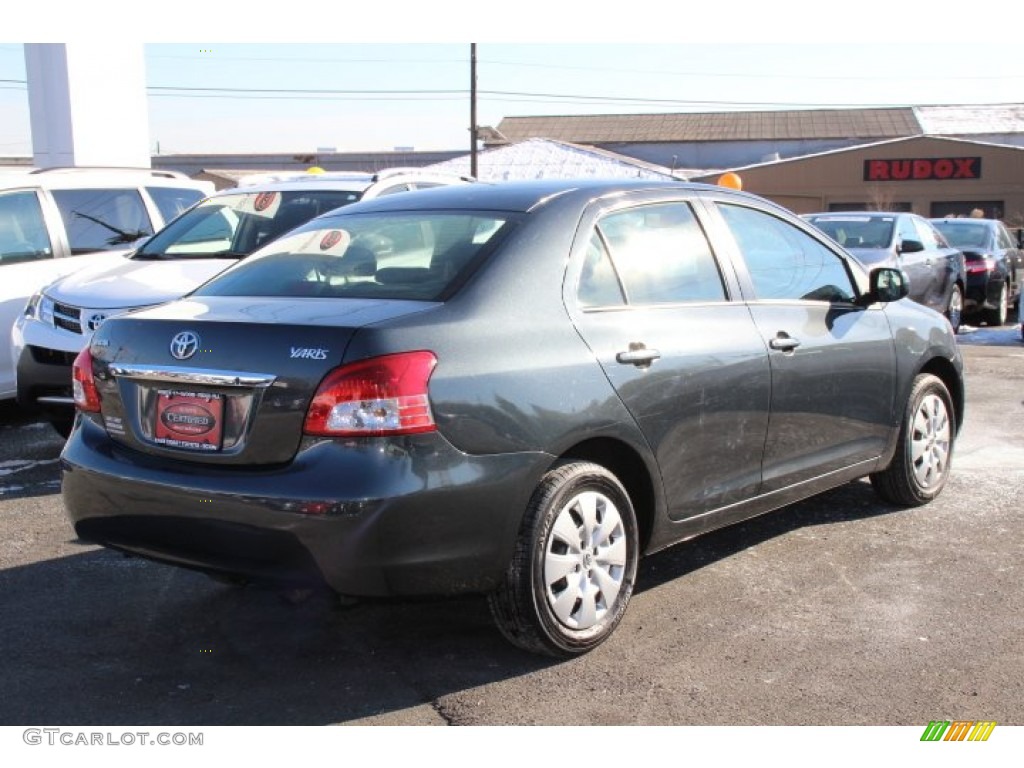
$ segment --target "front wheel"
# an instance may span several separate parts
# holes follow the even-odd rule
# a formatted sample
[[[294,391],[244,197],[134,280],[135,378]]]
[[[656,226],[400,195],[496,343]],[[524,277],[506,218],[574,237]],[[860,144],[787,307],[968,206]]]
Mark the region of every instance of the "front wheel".
[[[954,284],[947,304],[947,310],[945,314],[949,322],[954,334],[958,333],[961,325],[963,310],[963,296],[962,291],[959,285]]]
[[[514,554],[500,586],[488,597],[493,618],[503,635],[513,644],[532,652],[565,657],[583,654],[609,638],[624,614],[633,589],[639,555],[636,519],[629,496],[617,478],[605,468],[589,462],[575,461],[556,466],[544,476],[528,504]]]
[[[951,398],[946,387],[940,379],[930,374],[921,374],[915,379],[902,422],[897,449],[892,461],[887,469],[869,476],[875,491],[886,501],[902,506],[919,506],[937,497],[947,482],[950,470],[955,433],[954,415]]]

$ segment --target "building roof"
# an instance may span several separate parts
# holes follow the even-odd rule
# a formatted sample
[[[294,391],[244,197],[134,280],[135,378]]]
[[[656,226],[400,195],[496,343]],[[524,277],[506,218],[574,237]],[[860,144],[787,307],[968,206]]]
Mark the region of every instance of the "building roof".
[[[514,144],[482,151],[478,155],[477,178],[482,181],[503,181],[536,179],[600,177],[605,178],[682,179],[680,172],[673,173],[667,168],[593,147],[587,147],[549,139],[533,138]],[[430,165],[431,169],[464,175],[470,174],[470,157],[466,156]]]
[[[580,143],[716,141],[844,138],[893,138],[917,134],[922,132],[911,107],[875,109],[793,110],[746,112],[742,111],[703,113],[505,117],[497,128],[511,143],[534,137],[543,137]]]
[[[995,105],[971,105],[923,106],[914,108],[921,127],[921,133],[932,135],[955,135],[1024,133],[1024,104],[999,104]]]
[[[719,112],[713,113],[620,114],[560,116],[506,117],[499,123],[498,130],[510,143],[540,137],[578,143],[616,143],[847,139],[881,140],[926,134],[949,135],[1024,133],[1024,104],[958,105],[856,109],[825,109]]]

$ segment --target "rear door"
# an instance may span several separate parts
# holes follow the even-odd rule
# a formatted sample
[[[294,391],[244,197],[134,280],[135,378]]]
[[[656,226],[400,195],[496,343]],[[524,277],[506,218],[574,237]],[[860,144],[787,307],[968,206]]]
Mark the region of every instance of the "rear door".
[[[739,293],[733,274],[721,268],[690,201],[678,201],[628,205],[591,211],[580,228],[566,290],[566,302],[579,333],[595,354],[608,379],[640,427],[659,463],[672,519],[682,519],[755,496],[759,487],[761,458],[766,433],[771,381],[765,346],[744,304],[733,299]]]
[[[762,493],[768,493],[822,475],[876,459],[882,453],[893,429],[895,388],[895,351],[887,319],[879,305],[866,309],[853,303],[858,293],[845,259],[817,238],[770,210],[722,201],[713,206],[735,243],[740,282],[762,343],[767,348],[771,369],[771,411],[764,454]]]

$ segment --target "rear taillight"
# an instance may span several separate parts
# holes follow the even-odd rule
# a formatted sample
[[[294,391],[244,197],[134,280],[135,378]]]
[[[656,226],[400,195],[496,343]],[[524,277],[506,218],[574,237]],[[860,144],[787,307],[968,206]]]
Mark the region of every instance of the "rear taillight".
[[[996,267],[996,263],[993,258],[986,257],[978,259],[968,260],[965,265],[966,272],[970,274],[974,274],[994,271]]]
[[[72,369],[72,381],[74,401],[78,409],[85,412],[99,412],[101,409],[99,392],[95,384],[93,373],[93,359],[87,346],[75,358]]]
[[[429,406],[427,385],[437,361],[435,355],[427,350],[376,357],[342,366],[329,372],[320,385],[308,409],[304,426],[305,434],[321,436],[377,436],[410,434],[434,431],[436,427]]]

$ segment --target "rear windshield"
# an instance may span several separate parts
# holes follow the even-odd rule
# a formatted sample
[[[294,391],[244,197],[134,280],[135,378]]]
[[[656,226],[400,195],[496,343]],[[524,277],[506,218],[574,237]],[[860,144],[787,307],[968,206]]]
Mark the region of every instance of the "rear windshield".
[[[185,213],[148,241],[133,257],[141,259],[154,258],[200,258],[245,256],[318,215],[357,201],[362,193],[355,191],[323,190],[305,190],[301,191],[249,192],[219,196],[206,200]]]
[[[871,249],[888,248],[892,241],[894,222],[893,217],[876,217],[849,215],[850,216],[808,217],[810,223],[846,248],[867,248]]]
[[[988,247],[990,238],[990,228],[986,225],[968,221],[952,220],[932,220],[935,227],[940,230],[952,246],[959,248],[981,248]]]
[[[194,293],[198,296],[321,297],[402,299],[433,301],[445,299],[503,239],[513,224],[508,214],[472,213],[417,212],[401,214],[353,215],[317,221],[273,243],[234,268],[211,280]]]

